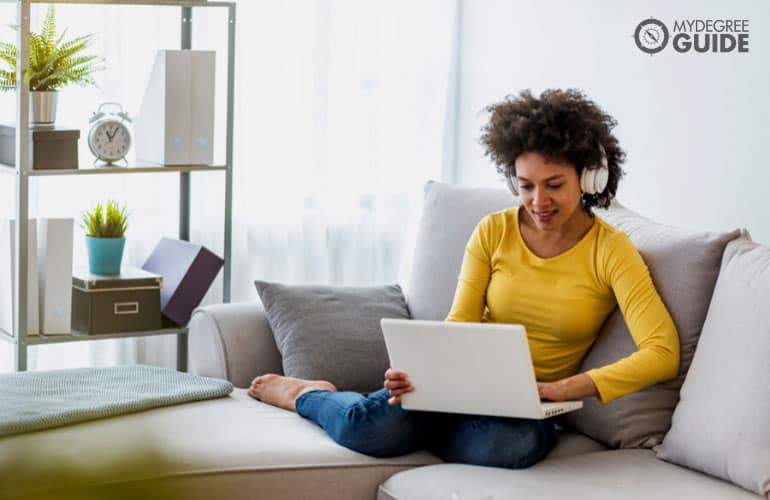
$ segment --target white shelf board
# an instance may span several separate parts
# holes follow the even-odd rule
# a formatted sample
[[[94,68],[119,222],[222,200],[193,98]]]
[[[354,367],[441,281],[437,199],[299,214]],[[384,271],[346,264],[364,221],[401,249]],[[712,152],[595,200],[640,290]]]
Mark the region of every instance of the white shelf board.
[[[16,168],[14,166],[2,163],[0,163],[0,172],[5,173],[12,174],[16,174],[17,172]]]
[[[170,165],[166,166],[162,165],[140,164],[134,165],[130,164],[127,166],[92,166],[76,169],[31,170],[28,175],[33,176],[51,176],[74,175],[126,174],[149,173],[185,172],[206,171],[225,171],[227,166],[219,165],[212,166],[206,165]]]
[[[190,7],[229,7],[235,5],[234,2],[211,1],[201,0],[29,0],[33,4],[39,3],[50,4],[81,4],[112,5],[159,6]],[[20,3],[21,0],[0,0],[0,3]]]
[[[156,330],[129,332],[123,332],[103,334],[87,334],[74,330],[68,335],[28,335],[26,338],[26,345],[41,345],[65,342],[102,340],[107,339],[133,338],[151,336],[176,334],[175,335],[187,334],[189,330],[185,327],[174,327],[172,328],[163,328]],[[3,329],[0,329],[0,337],[12,343],[18,343],[18,338],[11,335]]]

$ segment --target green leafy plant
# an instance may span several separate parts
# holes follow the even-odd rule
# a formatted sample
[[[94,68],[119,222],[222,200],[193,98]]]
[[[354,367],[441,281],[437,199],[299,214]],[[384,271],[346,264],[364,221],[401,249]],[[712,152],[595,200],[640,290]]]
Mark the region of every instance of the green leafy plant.
[[[101,203],[97,203],[93,208],[84,212],[81,221],[81,227],[86,230],[87,236],[97,238],[116,238],[123,237],[128,227],[128,217],[125,206],[119,206],[114,200],[108,200],[105,205]]]
[[[31,91],[56,91],[70,84],[77,84],[83,86],[96,84],[91,74],[104,68],[96,65],[102,60],[94,55],[84,55],[80,53],[91,44],[95,35],[90,34],[63,41],[66,30],[57,38],[54,5],[49,5],[40,33],[30,32],[29,68],[24,72],[24,82],[28,84]],[[16,64],[18,49],[14,43],[0,42],[0,61],[5,62],[9,69],[0,69],[0,90],[7,91],[16,89],[17,68]],[[18,26],[11,27],[18,30]]]

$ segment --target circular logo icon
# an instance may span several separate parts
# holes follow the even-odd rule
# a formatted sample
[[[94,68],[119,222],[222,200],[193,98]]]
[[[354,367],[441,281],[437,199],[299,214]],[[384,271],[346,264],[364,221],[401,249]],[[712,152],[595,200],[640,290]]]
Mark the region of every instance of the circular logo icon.
[[[669,35],[668,30],[664,23],[654,18],[648,18],[639,23],[634,33],[634,37],[637,47],[642,51],[649,54],[654,54],[663,50],[668,43]]]

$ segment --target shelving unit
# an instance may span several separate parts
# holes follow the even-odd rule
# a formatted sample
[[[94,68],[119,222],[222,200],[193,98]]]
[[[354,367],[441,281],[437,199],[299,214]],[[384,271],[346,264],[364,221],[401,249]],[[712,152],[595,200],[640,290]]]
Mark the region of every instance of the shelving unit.
[[[67,342],[139,337],[173,334],[177,336],[177,369],[185,372],[187,368],[187,327],[172,327],[149,331],[88,335],[74,330],[68,335],[27,335],[27,303],[18,297],[27,297],[28,256],[29,184],[31,177],[47,176],[96,175],[113,174],[122,175],[156,173],[175,173],[179,175],[179,219],[178,238],[184,240],[190,240],[191,174],[197,172],[221,172],[225,175],[223,302],[230,302],[232,215],[232,185],[234,94],[235,4],[231,2],[195,0],[0,0],[0,3],[16,3],[19,28],[17,32],[17,69],[16,112],[15,166],[0,164],[0,174],[16,175],[16,202],[15,219],[20,222],[16,227],[15,243],[17,256],[15,302],[18,306],[14,312],[14,334],[0,329],[0,338],[15,344],[15,371],[27,370],[28,346]],[[29,64],[30,7],[35,3],[153,6],[172,6],[180,8],[181,38],[180,49],[191,49],[193,8],[227,8],[228,35],[227,72],[226,160],[224,165],[177,165],[169,166],[135,163],[125,167],[87,167],[75,170],[32,170],[29,155],[29,92],[21,77]]]

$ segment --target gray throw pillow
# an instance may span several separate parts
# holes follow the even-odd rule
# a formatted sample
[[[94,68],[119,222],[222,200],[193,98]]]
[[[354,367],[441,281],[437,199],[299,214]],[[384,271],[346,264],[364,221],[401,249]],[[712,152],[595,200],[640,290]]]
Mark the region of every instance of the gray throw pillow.
[[[770,498],[770,387],[770,252],[770,248],[744,238],[730,243],[727,247],[699,344],[681,392],[681,400],[673,416],[672,426],[658,452],[659,458],[730,481],[744,488]]]
[[[399,285],[374,287],[290,286],[261,281],[254,281],[281,356],[285,375],[305,379],[330,381],[340,390],[370,392],[381,388],[389,361],[380,325],[381,318],[409,318],[409,313]]]
[[[653,281],[677,328],[680,340],[680,369],[677,377],[623,397],[603,405],[594,398],[586,399],[584,409],[565,416],[563,420],[567,425],[610,447],[633,448],[650,448],[660,443],[669,428],[672,414],[679,399],[679,391],[688,369],[698,341],[717,277],[725,245],[740,235],[738,230],[725,233],[695,232],[656,223],[616,203],[607,210],[597,210],[597,214],[615,227],[625,232],[639,251],[650,271]],[[637,348],[619,310],[615,309],[604,324],[595,343],[584,358],[580,372],[610,364],[635,352]]]
[[[488,214],[519,205],[520,201],[505,189],[479,188],[460,188],[448,184],[430,181],[425,185],[423,208],[407,294],[410,311],[413,319],[432,320],[444,320],[451,307],[467,242],[479,221]]]

